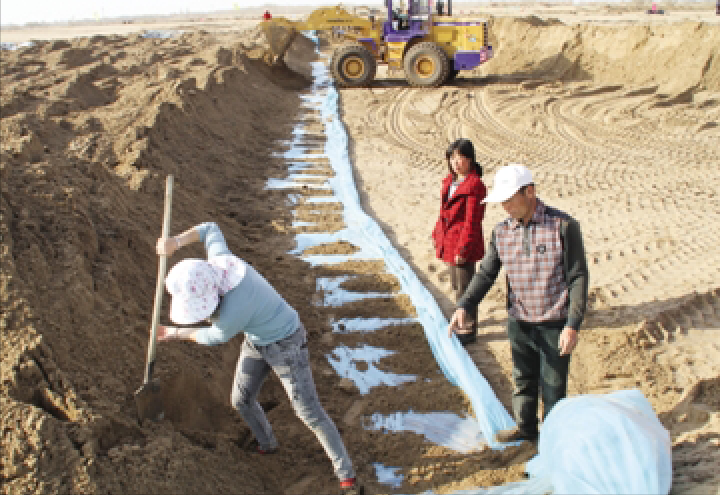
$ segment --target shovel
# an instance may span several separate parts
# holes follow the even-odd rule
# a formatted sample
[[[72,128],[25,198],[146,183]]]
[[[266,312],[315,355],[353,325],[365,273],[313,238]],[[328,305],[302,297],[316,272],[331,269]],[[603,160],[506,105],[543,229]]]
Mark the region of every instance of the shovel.
[[[167,268],[167,255],[160,255],[153,312],[144,379],[142,386],[135,393],[135,400],[140,424],[144,419],[159,420],[164,416],[161,393],[159,385],[151,379],[154,370],[157,339],[157,330],[163,293],[164,280]],[[162,237],[167,238],[169,234],[172,197],[173,175],[168,175],[166,181],[166,187],[163,226]]]

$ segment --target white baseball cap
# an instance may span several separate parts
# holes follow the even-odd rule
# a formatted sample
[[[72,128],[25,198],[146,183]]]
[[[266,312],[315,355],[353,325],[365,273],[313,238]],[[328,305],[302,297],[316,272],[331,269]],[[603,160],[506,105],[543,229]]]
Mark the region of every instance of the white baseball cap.
[[[485,203],[495,203],[507,201],[522,187],[533,183],[532,175],[529,169],[520,164],[513,163],[499,169],[496,173],[494,179],[494,186],[490,193],[483,201]]]

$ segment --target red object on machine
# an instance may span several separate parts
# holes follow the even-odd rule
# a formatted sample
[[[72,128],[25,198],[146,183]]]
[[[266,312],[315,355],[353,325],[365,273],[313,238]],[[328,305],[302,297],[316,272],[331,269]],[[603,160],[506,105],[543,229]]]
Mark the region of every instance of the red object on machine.
[[[269,10],[265,10],[264,15],[263,13],[263,18],[264,20],[268,20],[272,19],[272,16]]]

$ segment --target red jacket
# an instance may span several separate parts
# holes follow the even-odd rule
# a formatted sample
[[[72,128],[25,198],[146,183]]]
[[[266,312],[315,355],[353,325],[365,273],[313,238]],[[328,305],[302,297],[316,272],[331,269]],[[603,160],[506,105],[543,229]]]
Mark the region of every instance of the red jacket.
[[[442,190],[442,204],[440,214],[432,235],[436,250],[436,257],[445,261],[454,264],[456,255],[463,257],[468,262],[479,261],[484,255],[484,243],[482,225],[486,205],[481,201],[487,196],[487,190],[480,176],[472,172],[457,188],[452,198],[448,199],[449,188],[452,183],[452,175],[448,174],[443,181]]]

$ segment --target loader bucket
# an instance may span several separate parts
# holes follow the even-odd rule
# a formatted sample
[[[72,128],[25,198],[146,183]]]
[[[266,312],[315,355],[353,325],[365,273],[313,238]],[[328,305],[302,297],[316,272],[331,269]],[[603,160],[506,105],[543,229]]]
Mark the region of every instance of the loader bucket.
[[[261,25],[265,35],[266,39],[270,48],[271,58],[271,64],[274,65],[283,59],[285,54],[299,32],[294,27],[271,22],[265,22]]]

